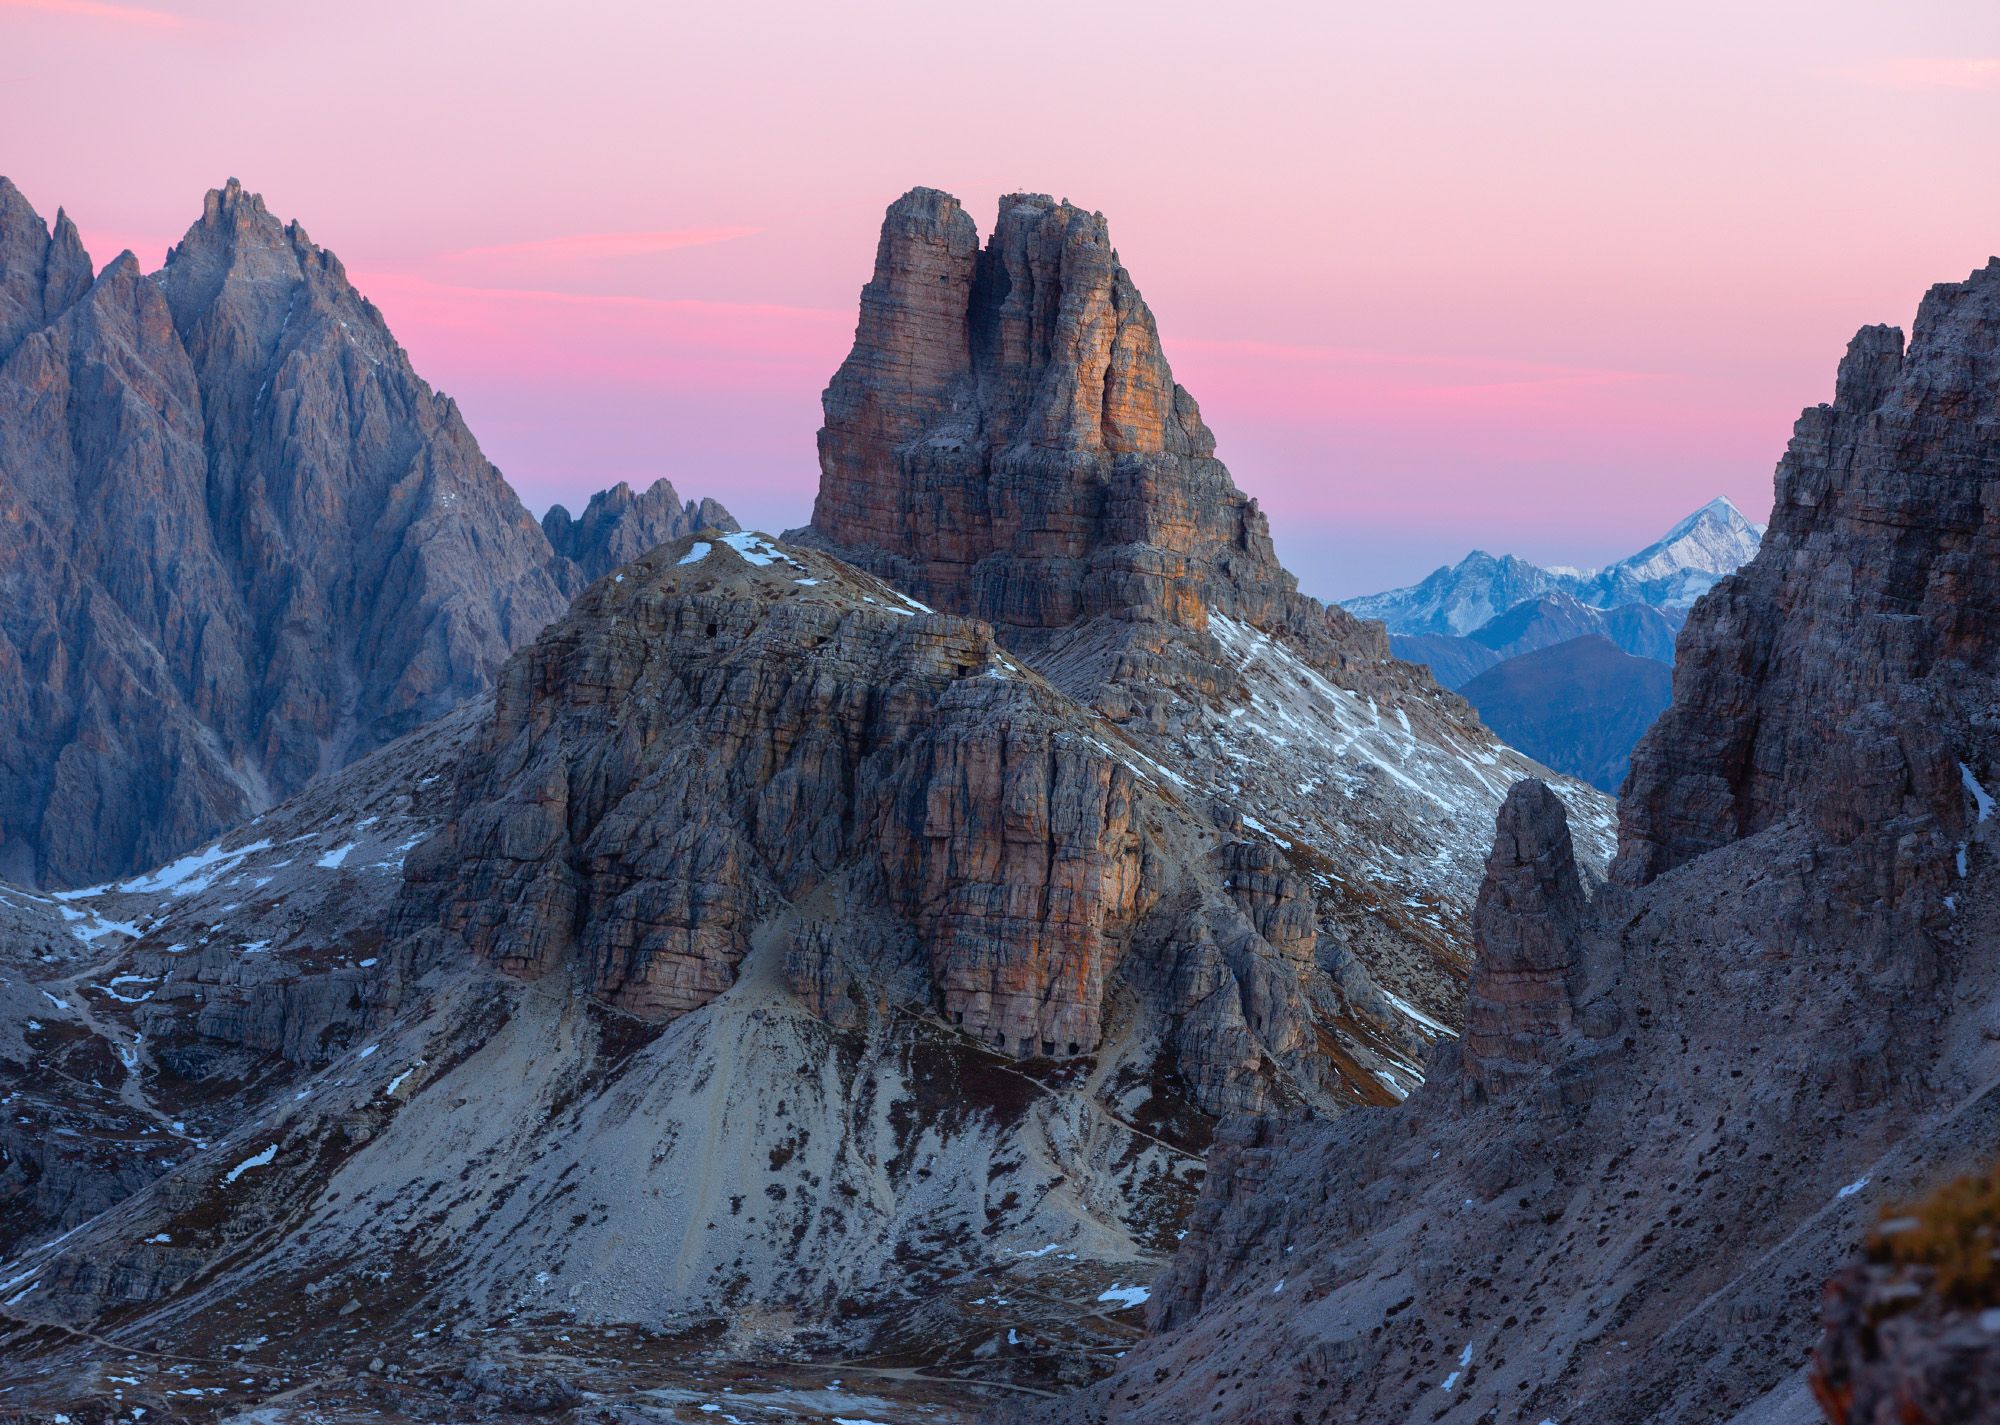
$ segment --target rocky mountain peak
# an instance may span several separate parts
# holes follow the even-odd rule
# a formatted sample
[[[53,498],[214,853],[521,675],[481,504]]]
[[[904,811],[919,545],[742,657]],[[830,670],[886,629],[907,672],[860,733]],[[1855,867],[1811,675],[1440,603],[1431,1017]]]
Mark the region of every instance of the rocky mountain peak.
[[[1675,525],[1660,541],[1604,570],[1612,578],[1636,585],[1664,580],[1684,572],[1718,576],[1731,573],[1755,554],[1764,529],[1750,521],[1726,498],[1718,497]]]
[[[379,313],[349,283],[339,262],[234,181],[207,194],[201,215],[151,279],[126,252],[91,282],[88,259],[65,215],[50,230],[10,183],[0,186],[0,556],[22,574],[22,592],[0,611],[0,667],[19,667],[18,691],[0,688],[0,870],[20,881],[78,884],[161,861],[483,691],[508,652],[553,619],[584,580],[572,558],[558,555],[467,429],[455,405],[421,380]]]
[[[731,532],[738,530],[737,522],[719,502],[709,499],[683,501],[670,480],[660,479],[638,494],[624,480],[592,496],[581,517],[572,517],[566,507],[556,503],[544,516],[541,527],[556,555],[571,561],[582,584],[590,582],[635,559],[656,546],[703,529]]]
[[[246,191],[238,178],[231,176],[222,187],[208,190],[204,196],[201,226],[243,227],[262,219],[272,219],[261,195]]]
[[[1104,217],[1042,195],[1009,194],[985,248],[956,199],[917,188],[889,208],[851,353],[827,389],[812,537],[941,605],[987,618],[1007,636],[1026,637],[1098,616],[1160,620],[1198,629],[1211,603],[1269,621],[1295,590],[1275,559],[1263,515],[1231,482],[1192,398],[1172,380],[1150,311],[1111,247]]]
[[[89,289],[93,267],[74,224],[61,209],[52,231],[12,181],[0,176],[0,360],[4,358],[28,333],[55,319]]]
[[[1697,606],[1680,640],[1673,705],[1633,754],[1633,780],[1621,805],[1620,878],[1641,884],[1709,850],[1818,806],[1836,762],[1828,748],[1874,749],[1859,785],[1875,789],[1863,810],[1856,785],[1839,790],[1835,800],[1873,827],[1906,815],[1955,833],[1969,806],[1953,765],[1969,758],[1975,774],[1988,756],[1959,684],[1988,674],[2000,659],[2000,640],[1984,615],[1999,558],[1989,480],[1992,429],[2000,417],[2000,260],[1960,282],[1934,286],[1922,302],[1907,350],[1898,328],[1871,325],[1857,333],[1840,364],[1833,402],[1804,411],[1778,469],[1773,517],[1759,556]]]
[[[1838,367],[1835,386],[1835,404],[1854,410],[1873,410],[1881,403],[1900,371],[1904,353],[1904,333],[1900,327],[1875,323],[1858,329]]]

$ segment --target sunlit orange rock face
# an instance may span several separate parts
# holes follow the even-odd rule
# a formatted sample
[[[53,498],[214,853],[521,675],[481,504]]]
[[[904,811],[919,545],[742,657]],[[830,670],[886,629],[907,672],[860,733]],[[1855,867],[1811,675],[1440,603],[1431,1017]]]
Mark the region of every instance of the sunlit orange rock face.
[[[1037,194],[1004,197],[993,237],[982,251],[971,219],[953,197],[920,187],[889,208],[851,353],[824,394],[826,423],[819,436],[822,482],[812,521],[815,535],[926,599],[992,621],[1001,631],[1051,629],[1103,614],[1201,627],[1206,608],[1200,584],[1226,562],[1243,562],[1274,588],[1283,581],[1262,515],[1213,458],[1214,442],[1193,399],[1173,381],[1151,314],[1112,248],[1103,216]]]
[[[878,821],[878,855],[890,893],[910,916],[927,951],[933,982],[952,1021],[1011,1053],[1078,1053],[1097,1046],[1104,987],[1138,918],[1158,900],[1158,852],[1147,846],[1138,813],[1147,793],[1134,772],[1093,743],[1061,736],[1047,721],[1011,718],[1000,723],[961,723],[927,739],[915,759],[914,776]]]
[[[1105,987],[1169,868],[1150,825],[1174,814],[1086,712],[1000,653],[986,625],[953,616],[918,614],[878,582],[814,554],[758,565],[711,541],[682,539],[601,582],[504,673],[490,730],[471,762],[454,825],[412,870],[417,922],[439,921],[506,972],[531,980],[562,970],[602,1001],[645,1018],[668,1019],[702,1006],[733,984],[767,926],[799,993],[832,1019],[852,997],[876,999],[902,975],[930,985],[955,1026],[1008,1054],[1083,1053],[1098,1047]]]

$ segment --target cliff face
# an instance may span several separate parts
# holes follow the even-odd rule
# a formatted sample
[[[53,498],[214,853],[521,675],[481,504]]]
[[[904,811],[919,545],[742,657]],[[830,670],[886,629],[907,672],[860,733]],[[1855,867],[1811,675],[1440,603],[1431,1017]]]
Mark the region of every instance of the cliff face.
[[[1146,750],[1204,818],[1221,829],[1247,828],[1282,853],[1326,939],[1342,948],[1335,972],[1358,972],[1425,1014],[1455,1019],[1463,939],[1491,818],[1514,780],[1543,770],[1498,743],[1461,701],[1441,692],[1426,673],[1391,658],[1382,628],[1303,596],[1276,559],[1263,513],[1233,482],[1192,397],[1174,382],[1151,314],[1111,245],[1103,217],[1039,195],[1008,195],[985,247],[956,199],[917,188],[889,207],[850,353],[824,394],[820,487],[812,524],[793,538],[833,552],[942,610],[989,623],[1000,646]],[[1604,804],[1567,783],[1588,861],[1604,848]]]
[[[504,656],[554,617],[583,578],[573,557],[558,557],[466,429],[456,406],[421,381],[375,309],[350,285],[338,260],[234,183],[208,194],[202,216],[150,278],[127,253],[96,277],[66,218],[51,233],[11,185],[0,180],[0,535],[13,576],[0,597],[0,824],[0,871],[20,881],[76,884],[159,862],[445,711],[488,685]],[[576,551],[590,567],[608,558],[586,538]]]
[[[1643,743],[1625,799],[1617,881],[1587,895],[1572,871],[1563,808],[1531,787],[1516,787],[1503,810],[1473,920],[1476,949],[1463,1042],[1435,1045],[1426,1084],[1399,1109],[1355,1113],[1332,1123],[1244,1122],[1224,1127],[1184,1247],[1153,1301],[1153,1337],[1104,1385],[1037,1418],[1091,1421],[1429,1419],[1678,1422],[1809,1418],[1807,1367],[1826,1283],[1881,1207],[2000,1156],[1999,907],[1991,858],[1992,674],[2000,639],[1981,611],[2000,566],[1988,529],[2000,352],[2000,262],[1926,298],[1907,354],[1894,331],[1865,329],[1842,364],[1834,404],[1807,412],[1778,471],[1778,517],[1757,559],[1696,603],[1683,636],[1673,706]],[[1870,1335],[1866,1317],[1886,1309],[1861,1278],[1844,1279],[1822,1351],[1821,1399],[1870,1419],[1904,1379],[1923,1401],[1950,1399],[1988,1367],[1946,1359],[1970,1329],[1961,1311]]]
[[[833,885],[827,920],[795,930],[794,968],[812,997],[837,1005],[871,964],[889,974],[917,950],[951,1020],[981,1041],[1027,1055],[1095,1049],[1106,970],[1159,889],[1146,890],[1141,805],[1158,799],[1076,708],[998,650],[984,625],[919,609],[886,585],[826,560],[741,534],[727,541],[683,540],[621,571],[507,669],[487,744],[461,782],[454,831],[426,850],[412,877],[443,897],[442,922],[506,970],[535,977],[568,967],[592,993],[629,1012],[664,1019],[698,1008],[732,985],[759,923]]]
[[[1316,958],[1337,953],[1315,926],[1308,883],[1273,848],[1215,827],[1189,803],[1178,778],[1103,717],[1077,704],[998,646],[988,624],[938,612],[823,554],[742,535],[682,538],[599,583],[501,678],[491,730],[462,770],[450,827],[412,860],[408,926],[442,925],[503,971],[535,980],[558,972],[606,1004],[651,1020],[674,1020],[730,990],[756,946],[776,938],[793,991],[835,1023],[900,1002],[1008,1058],[1077,1060],[1103,1048],[1111,989],[1118,983],[1139,1015],[1127,1038],[1161,1037],[1196,1100],[1211,1113],[1262,1101],[1277,1075],[1289,1095],[1334,1101],[1376,1098],[1422,1042],[1355,970],[1345,993]],[[1327,1035],[1346,1046],[1336,1061],[1320,1053]]]
[[[351,1325],[294,1283],[351,1280],[376,1338],[403,1340],[444,1300],[483,1320],[513,1314],[525,1292],[583,1330],[700,1329],[747,1314],[791,1350],[896,1349],[942,1358],[968,1338],[1006,1342],[1024,1379],[1072,1379],[1131,1333],[1099,1296],[1154,1271],[1191,1199],[1214,1114],[1259,1105],[1353,1106],[1406,1091],[1425,1036],[1320,917],[1312,868],[1263,831],[1221,824],[1146,749],[1008,654],[985,623],[939,612],[818,551],[707,530],[659,548],[590,587],[566,616],[510,661],[493,695],[378,752],[185,862],[62,901],[25,896],[26,928],[61,942],[66,911],[88,932],[53,968],[14,964],[39,987],[0,1002],[0,1054],[17,1073],[16,1115],[79,1135],[0,1131],[0,1240],[35,1287],[32,1322],[144,1316],[190,1355],[254,1325],[296,1360],[339,1354]],[[108,1086],[84,1096],[67,1080],[86,1065]],[[362,1284],[405,1266],[392,1299]],[[1017,1285],[1029,1304],[993,1310]]]
[[[889,208],[852,351],[825,392],[819,447],[822,479],[811,530],[830,547],[933,603],[991,621],[1006,642],[1035,646],[1043,634],[1102,617],[1202,628],[1212,608],[1266,627],[1295,613],[1296,582],[1278,565],[1264,517],[1214,457],[1215,443],[1193,398],[1173,380],[1149,309],[1111,247],[1104,217],[1036,194],[1005,196],[992,238],[981,250],[972,221],[949,194],[917,188]],[[1314,604],[1309,613],[1362,656],[1380,659],[1386,650],[1380,630]]]
[[[1987,480],[2000,408],[2000,260],[1961,283],[1939,284],[1923,299],[1906,352],[1901,331],[1876,325],[1857,334],[1840,366],[1833,402],[1804,412],[1777,472],[1775,505],[1765,553],[1709,595],[1681,639],[1672,707],[1634,754],[1632,785],[1621,804],[1620,878],[1638,885],[1723,843],[1857,793],[1827,750],[1863,740],[1870,748],[1863,786],[1880,803],[1859,814],[1873,819],[1900,802],[1911,816],[1934,816],[1950,835],[1962,832],[1967,802],[1957,760],[1938,746],[1937,726],[1963,707],[1965,683],[1990,676],[1997,651],[1986,619],[2000,544]]]

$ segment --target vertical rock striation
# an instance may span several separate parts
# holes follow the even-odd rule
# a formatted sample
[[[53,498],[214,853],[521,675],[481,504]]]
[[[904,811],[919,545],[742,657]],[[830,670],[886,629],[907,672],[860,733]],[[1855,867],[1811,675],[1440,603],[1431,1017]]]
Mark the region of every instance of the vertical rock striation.
[[[811,529],[828,546],[933,603],[991,621],[1011,645],[1039,646],[1050,632],[1098,618],[1159,622],[1199,631],[1212,607],[1266,627],[1291,617],[1323,625],[1366,656],[1382,657],[1381,635],[1338,611],[1298,607],[1295,582],[1278,564],[1262,511],[1234,486],[1193,398],[1172,379],[1150,311],[1112,248],[1103,216],[1034,193],[1005,196],[993,236],[981,250],[972,221],[950,195],[919,187],[889,208],[851,352],[827,388],[819,443],[822,478]]]
[[[0,872],[24,882],[76,883],[159,862],[487,688],[503,657],[553,618],[582,580],[574,560],[556,553],[468,432],[455,403],[429,388],[336,259],[234,182],[208,193],[201,216],[150,278],[124,253],[96,277],[66,217],[49,231],[13,186],[0,179],[0,544],[13,575],[0,590],[0,726]],[[641,496],[609,524],[638,538],[663,517]]]
[[[983,622],[926,611],[874,578],[823,555],[739,534],[719,543],[684,536],[597,585],[503,674],[491,729],[462,769],[451,829],[412,857],[405,926],[440,924],[505,972],[533,980],[560,973],[603,1002],[648,1019],[674,1020],[729,990],[758,943],[773,943],[799,996],[839,1023],[864,1006],[905,1005],[1010,1058],[1077,1058],[1103,1046],[1111,987],[1122,979],[1144,1011],[1137,1039],[1176,1035],[1181,1070],[1210,1110],[1244,1106],[1262,1095],[1257,1054],[1224,1029],[1175,1027],[1216,991],[1304,1010],[1317,931],[1303,884],[1269,851],[1223,840],[1190,812],[1172,780],[1116,730],[1005,653]],[[1372,1090],[1322,1063],[1314,1094]],[[1400,1041],[1379,1034],[1369,1063],[1393,1065]]]
[[[1544,771],[1506,748],[1423,672],[1391,658],[1384,629],[1302,595],[1275,555],[1264,514],[1234,483],[1193,398],[1173,380],[1152,315],[1112,246],[1103,216],[1039,194],[1009,194],[983,248],[971,219],[950,195],[919,187],[889,206],[850,353],[826,389],[813,524],[792,536],[884,578],[939,609],[986,622],[1006,650],[1144,749],[1201,816],[1252,856],[1282,861],[1291,910],[1313,933],[1284,933],[1297,967],[1266,978],[1262,959],[1233,965],[1231,979],[1260,986],[1225,1016],[1211,985],[1187,984],[1186,1031],[1215,1063],[1224,1038],[1240,1045],[1239,1062],[1305,1063],[1353,1040],[1374,1006],[1413,1005],[1455,1018],[1464,931],[1491,818],[1512,782]],[[1605,846],[1606,806],[1572,784],[1562,785],[1593,850]],[[1381,1090],[1392,1097],[1407,1087],[1392,1074]]]

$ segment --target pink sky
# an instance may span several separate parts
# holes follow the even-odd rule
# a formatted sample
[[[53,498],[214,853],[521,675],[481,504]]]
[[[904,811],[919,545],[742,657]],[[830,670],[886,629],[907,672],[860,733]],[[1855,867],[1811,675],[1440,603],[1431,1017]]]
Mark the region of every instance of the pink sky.
[[[458,397],[483,445],[536,511],[612,482],[666,475],[769,529],[804,522],[814,486],[818,393],[846,348],[883,206],[917,182],[952,190],[986,227],[1002,191],[1044,190],[1102,210],[1241,486],[1264,500],[1282,552],[1312,591],[1337,597],[1413,580],[1474,545],[1585,564],[1628,552],[1716,493],[1763,518],[1773,466],[1800,406],[1828,398],[1839,351],[1862,322],[1907,323],[1928,283],[1960,278],[2000,247],[2000,191],[1985,167],[2000,129],[2000,8],[1989,1],[1354,4],[538,4],[428,0],[301,6],[215,0],[0,0],[0,166],[48,216],[67,205],[100,264],[128,245],[151,267],[197,213],[202,192],[234,174],[342,257],[434,384]]]

